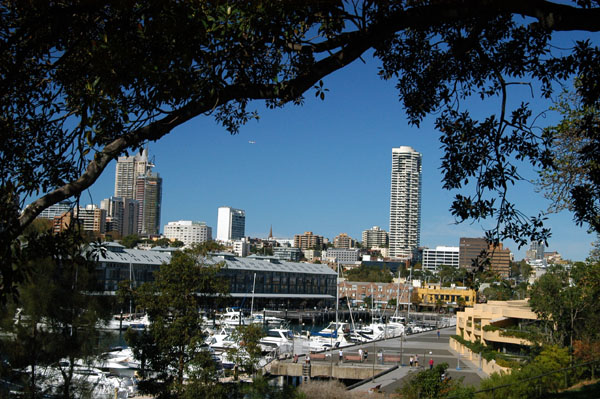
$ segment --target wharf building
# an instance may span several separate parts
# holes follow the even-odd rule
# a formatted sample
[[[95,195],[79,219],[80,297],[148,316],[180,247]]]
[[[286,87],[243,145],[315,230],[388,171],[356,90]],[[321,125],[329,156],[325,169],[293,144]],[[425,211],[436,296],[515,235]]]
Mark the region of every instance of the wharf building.
[[[337,280],[337,273],[325,265],[282,261],[271,257],[238,257],[232,254],[217,253],[205,259],[207,265],[222,264],[221,275],[228,279],[230,292],[229,305],[249,308],[253,295],[255,309],[266,307],[272,309],[298,308],[320,306],[330,306],[335,303]],[[135,288],[145,282],[154,280],[154,272],[160,269],[161,265],[170,262],[171,252],[162,250],[142,250],[128,249],[117,243],[104,243],[106,250],[101,253],[96,264],[96,273],[99,290],[110,296],[117,290],[119,280],[130,280]]]
[[[246,216],[244,210],[232,208],[227,206],[223,206],[218,208],[217,230],[217,234],[216,238],[218,241],[226,243],[232,241],[239,240],[245,237],[245,220]]]
[[[164,226],[164,236],[172,241],[177,240],[182,242],[186,245],[198,244],[213,240],[212,239],[212,228],[208,226],[204,222],[180,220],[182,221],[173,221]]]
[[[419,246],[420,240],[421,205],[421,191],[422,155],[409,146],[402,146],[392,150],[391,186],[390,205],[389,250],[389,257],[397,259],[411,259]]]
[[[389,242],[388,237],[388,233],[384,230],[383,230],[378,226],[374,226],[370,229],[362,231],[362,247],[369,249],[375,247],[383,247],[388,246]]]

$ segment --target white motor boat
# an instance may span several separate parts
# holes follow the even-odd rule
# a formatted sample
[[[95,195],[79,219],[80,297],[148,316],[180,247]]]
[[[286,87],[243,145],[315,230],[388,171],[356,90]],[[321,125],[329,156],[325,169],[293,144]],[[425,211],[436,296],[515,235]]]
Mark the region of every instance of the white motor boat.
[[[236,348],[239,344],[231,337],[232,329],[225,327],[216,333],[208,337],[205,342],[209,347],[216,351],[226,351],[227,349]]]
[[[335,348],[349,346],[354,344],[350,339],[350,327],[349,323],[342,322],[338,322],[336,327],[336,322],[331,322],[328,326],[320,331],[311,333],[309,340],[310,351],[319,351],[331,349],[331,347]]]
[[[230,309],[229,308],[226,312],[220,315],[219,319],[216,320],[216,323],[221,326],[229,326],[233,327],[241,325],[248,325],[252,324],[253,320],[252,318],[243,316],[241,312]]]
[[[123,315],[113,315],[111,319],[106,321],[101,321],[97,323],[97,328],[101,330],[128,330],[131,319],[130,314],[125,314]]]
[[[149,318],[147,314],[145,314],[145,315],[139,318],[131,319],[129,323],[129,328],[130,328],[134,330],[143,330],[149,327],[150,323]]]
[[[272,352],[274,349],[280,352],[289,352],[293,347],[293,341],[294,337],[292,331],[287,329],[269,329],[267,332],[265,337],[261,338],[259,342],[263,351],[266,352]]]
[[[257,324],[265,325],[269,327],[275,328],[279,328],[285,323],[285,319],[280,318],[273,316],[266,316],[262,313],[253,313],[251,317],[252,319],[252,323]]]

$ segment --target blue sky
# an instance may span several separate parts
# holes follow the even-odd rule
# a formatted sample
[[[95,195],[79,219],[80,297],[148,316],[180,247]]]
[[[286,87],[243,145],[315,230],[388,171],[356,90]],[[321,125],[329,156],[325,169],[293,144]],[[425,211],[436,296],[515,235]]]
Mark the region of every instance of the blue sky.
[[[421,245],[432,247],[439,245],[458,246],[460,236],[474,237],[483,236],[482,225],[465,223],[456,226],[449,209],[454,194],[441,188],[439,135],[433,127],[433,118],[426,119],[419,129],[408,124],[393,83],[382,81],[377,75],[377,61],[365,55],[365,63],[357,62],[327,78],[324,82],[329,91],[324,101],[316,99],[313,92],[307,92],[305,104],[301,107],[290,105],[278,110],[265,110],[261,103],[253,104],[260,114],[260,120],[251,122],[242,128],[239,135],[231,136],[210,117],[200,117],[178,128],[157,143],[150,143],[150,155],[156,158],[155,170],[163,177],[163,205],[161,225],[177,220],[196,220],[208,222],[216,236],[217,207],[230,206],[246,210],[246,235],[265,238],[272,224],[275,237],[290,237],[308,230],[331,239],[343,232],[359,240],[362,231],[376,225],[389,230],[391,148],[406,145],[411,146],[423,154]],[[595,237],[573,223],[571,214],[564,212],[549,216],[548,224],[554,231],[547,250],[557,250],[567,259],[584,260],[588,254]],[[526,214],[534,214],[548,206],[541,195],[534,192],[532,184],[524,183],[510,194]],[[114,168],[113,163],[82,199],[82,204],[95,203],[114,194]],[[475,113],[494,112],[496,103],[473,101],[466,105]],[[528,90],[516,88],[512,98],[516,101],[533,101],[542,108],[547,105],[531,98]],[[505,242],[519,260],[524,256],[526,248],[519,250],[513,242]]]

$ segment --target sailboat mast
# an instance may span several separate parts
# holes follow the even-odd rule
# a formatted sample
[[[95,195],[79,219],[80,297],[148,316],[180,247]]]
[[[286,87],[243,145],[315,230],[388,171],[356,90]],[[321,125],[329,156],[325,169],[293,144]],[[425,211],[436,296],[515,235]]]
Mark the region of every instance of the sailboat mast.
[[[253,305],[254,301],[255,287],[256,277],[256,273],[254,273],[253,282],[252,296],[251,301],[251,308],[250,317],[252,317],[253,313]]]
[[[336,315],[335,313],[336,319],[336,331],[337,333],[338,325],[338,316],[339,296],[339,260],[337,260],[337,266],[336,285]]]

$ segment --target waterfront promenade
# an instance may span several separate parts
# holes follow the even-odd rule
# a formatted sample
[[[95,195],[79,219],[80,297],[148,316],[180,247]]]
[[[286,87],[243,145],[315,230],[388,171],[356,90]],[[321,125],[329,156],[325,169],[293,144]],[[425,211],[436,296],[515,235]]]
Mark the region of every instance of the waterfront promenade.
[[[454,379],[464,378],[464,384],[478,386],[481,379],[487,376],[480,370],[477,365],[463,357],[459,359],[457,352],[451,349],[449,343],[450,336],[455,333],[455,327],[440,329],[440,337],[437,336],[437,329],[404,337],[399,337],[343,348],[343,362],[339,361],[339,350],[333,350],[333,360],[329,352],[312,355],[310,363],[311,367],[309,373],[312,378],[327,378],[333,374],[334,378],[362,380],[349,388],[351,391],[366,392],[377,390],[387,393],[394,393],[396,389],[400,387],[408,374],[429,367],[429,358],[433,359],[435,365],[445,362],[449,364],[448,371],[450,376]],[[277,362],[271,370],[274,375],[283,375],[307,378],[307,370],[304,356],[300,356],[296,364],[291,359]],[[419,369],[414,365],[410,367],[409,362],[410,356],[419,356]],[[360,350],[368,352],[366,359],[360,361],[358,355]]]
[[[433,358],[435,365],[445,362],[449,364],[448,371],[450,376],[454,379],[464,378],[464,384],[477,386],[482,378],[488,377],[478,369],[477,365],[463,358],[459,358],[457,352],[451,349],[449,343],[450,336],[455,334],[455,327],[440,329],[440,339],[437,338],[437,330],[407,336],[402,343],[403,360],[401,365],[391,371],[357,386],[352,391],[367,392],[373,390],[377,387],[385,393],[393,393],[398,388],[402,386],[403,379],[411,372],[419,371],[416,367],[410,368],[409,363],[410,356],[418,355],[420,369],[428,368],[429,359]],[[397,352],[401,346],[399,340],[405,338],[395,338],[375,343],[377,348],[383,348],[384,351]],[[374,344],[362,345],[371,352]]]

